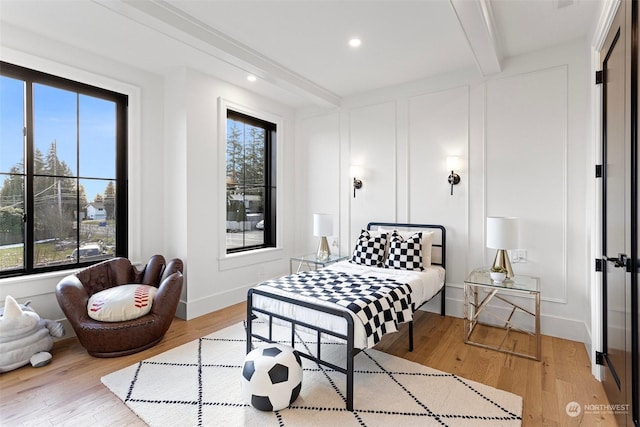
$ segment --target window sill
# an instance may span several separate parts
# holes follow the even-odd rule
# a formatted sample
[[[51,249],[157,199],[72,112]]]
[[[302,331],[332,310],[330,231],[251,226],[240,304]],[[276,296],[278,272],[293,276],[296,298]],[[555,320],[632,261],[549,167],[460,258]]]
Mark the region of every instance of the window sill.
[[[72,268],[70,269],[60,270],[48,272],[17,276],[14,276],[3,278],[0,282],[2,286],[15,283],[23,283],[28,281],[56,279],[59,279],[75,273],[82,268]]]
[[[223,257],[219,258],[219,268],[221,271],[234,269],[278,260],[283,258],[284,252],[283,248],[266,248],[262,249],[259,249],[243,252],[229,254],[225,254]]]
[[[52,294],[58,281],[65,277],[80,270],[76,269],[58,270],[58,271],[18,276],[4,278],[0,280],[0,295],[10,295],[17,299],[21,298]]]

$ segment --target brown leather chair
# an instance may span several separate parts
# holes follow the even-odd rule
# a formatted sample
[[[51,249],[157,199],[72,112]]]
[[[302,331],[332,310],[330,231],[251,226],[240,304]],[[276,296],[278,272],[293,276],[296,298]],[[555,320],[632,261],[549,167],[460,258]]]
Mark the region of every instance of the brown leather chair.
[[[115,258],[90,266],[75,274],[67,276],[59,282],[56,288],[56,296],[59,304],[74,330],[81,344],[93,357],[117,357],[135,353],[151,347],[160,341],[168,329],[175,315],[183,284],[183,262],[179,259],[173,259],[167,264],[163,256],[155,254],[140,272],[127,258]],[[119,322],[103,322],[94,320],[87,314],[87,302],[92,295],[105,289],[120,285],[137,283],[155,286],[158,290],[149,313],[136,319]]]

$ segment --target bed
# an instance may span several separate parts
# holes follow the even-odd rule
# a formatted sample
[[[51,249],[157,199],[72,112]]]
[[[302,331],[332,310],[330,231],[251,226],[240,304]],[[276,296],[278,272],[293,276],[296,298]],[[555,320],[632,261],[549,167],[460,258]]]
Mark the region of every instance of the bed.
[[[354,357],[363,349],[373,347],[385,334],[398,331],[399,324],[408,323],[408,348],[413,351],[413,314],[420,306],[440,295],[440,314],[445,316],[446,229],[440,225],[370,222],[359,237],[352,253],[347,260],[332,264],[320,270],[298,273],[263,282],[248,290],[246,330],[247,336],[246,352],[252,351],[252,339],[273,342],[272,328],[274,324],[287,325],[290,329],[290,345],[295,348],[296,331],[312,332],[315,337],[315,351],[306,351],[296,348],[300,356],[346,375],[346,408],[353,411]],[[342,365],[322,358],[321,340],[346,342],[344,361]],[[253,324],[257,320],[268,326],[259,333]]]

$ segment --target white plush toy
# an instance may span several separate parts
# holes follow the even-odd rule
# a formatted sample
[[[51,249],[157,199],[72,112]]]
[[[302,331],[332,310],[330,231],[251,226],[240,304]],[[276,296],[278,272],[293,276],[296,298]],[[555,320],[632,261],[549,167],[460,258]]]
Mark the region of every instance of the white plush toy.
[[[61,337],[65,334],[63,325],[55,321],[40,318],[36,312],[28,306],[29,302],[23,305],[18,304],[12,296],[6,296],[4,307],[0,307],[0,373],[15,369],[30,363],[35,367],[43,366],[49,363],[53,357],[47,352],[52,348],[53,342],[52,337]]]

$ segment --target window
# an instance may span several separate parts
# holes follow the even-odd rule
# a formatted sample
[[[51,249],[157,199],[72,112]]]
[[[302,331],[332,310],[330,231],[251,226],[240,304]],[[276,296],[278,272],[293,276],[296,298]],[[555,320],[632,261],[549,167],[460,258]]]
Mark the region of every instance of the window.
[[[227,253],[237,252],[276,246],[275,230],[276,194],[275,142],[276,138],[276,125],[266,121],[231,110],[227,110],[226,169],[226,243]]]
[[[127,256],[127,96],[103,89],[6,63],[0,61],[0,276],[31,274],[85,265],[115,256]]]

